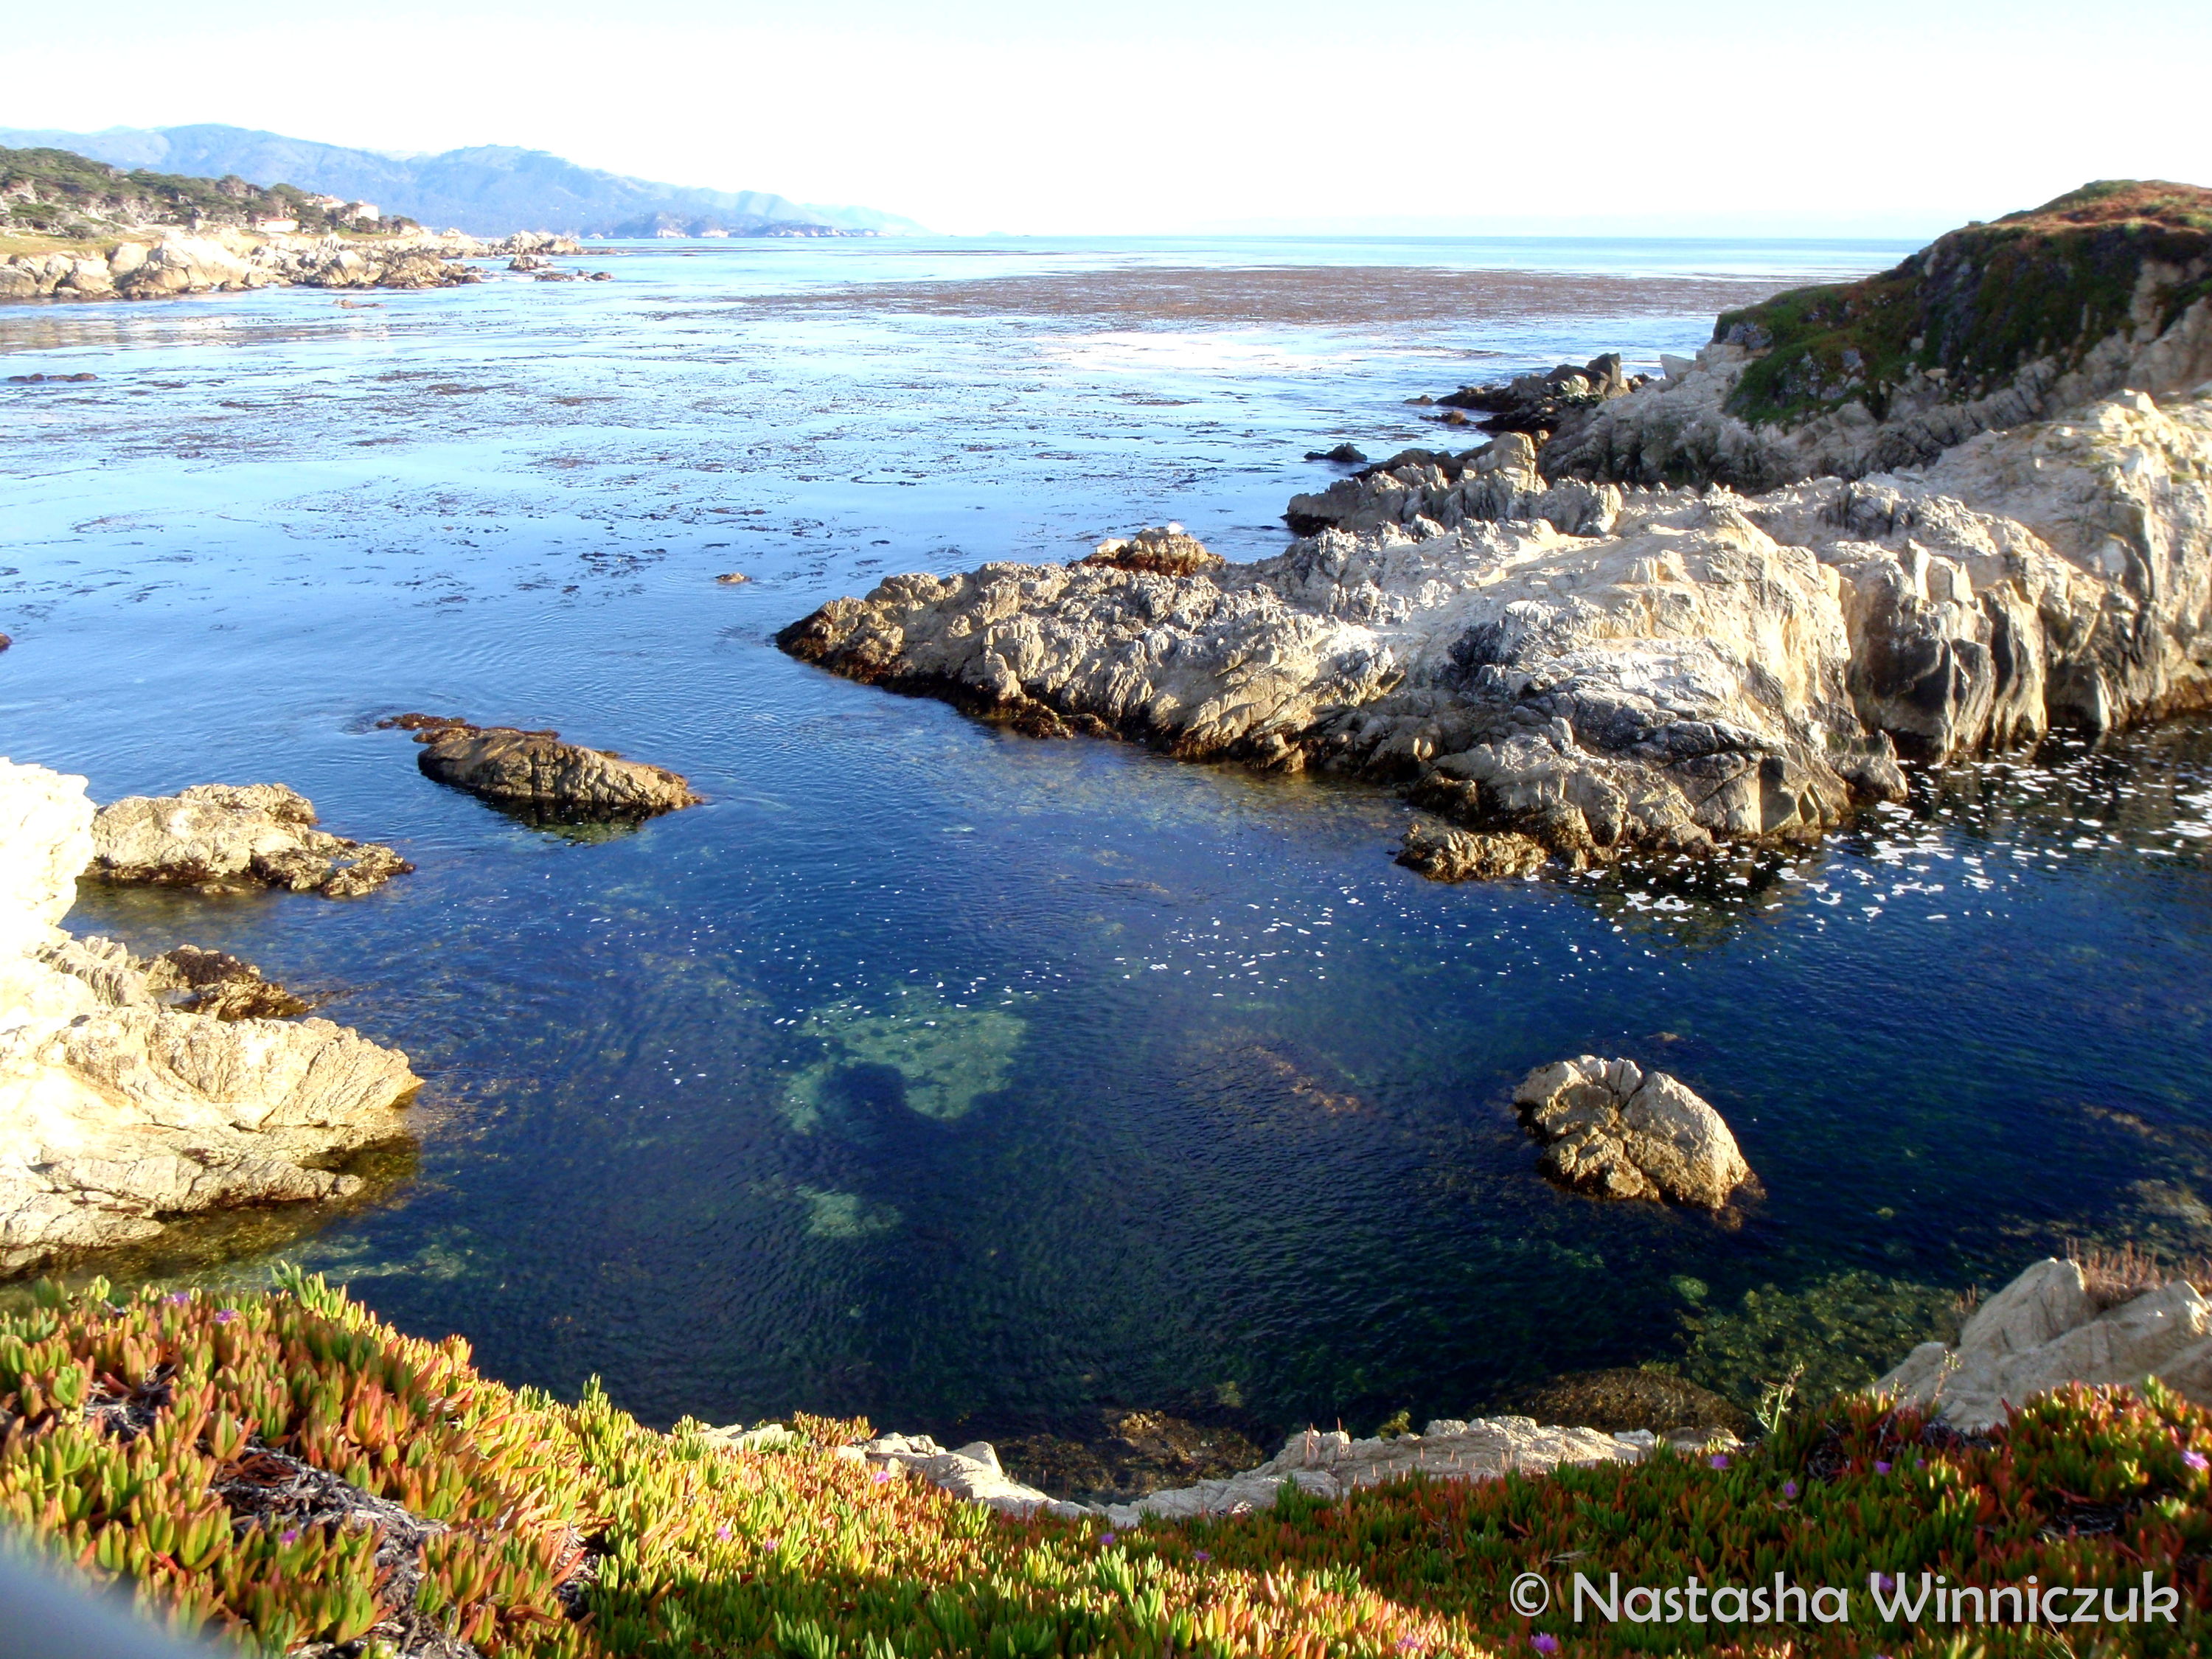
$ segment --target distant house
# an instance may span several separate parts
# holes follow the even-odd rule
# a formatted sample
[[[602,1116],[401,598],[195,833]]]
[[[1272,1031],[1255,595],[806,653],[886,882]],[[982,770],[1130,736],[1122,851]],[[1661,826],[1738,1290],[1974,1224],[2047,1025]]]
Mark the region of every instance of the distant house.
[[[297,219],[267,216],[256,216],[252,222],[253,228],[258,231],[272,234],[291,233],[298,231],[299,224]]]

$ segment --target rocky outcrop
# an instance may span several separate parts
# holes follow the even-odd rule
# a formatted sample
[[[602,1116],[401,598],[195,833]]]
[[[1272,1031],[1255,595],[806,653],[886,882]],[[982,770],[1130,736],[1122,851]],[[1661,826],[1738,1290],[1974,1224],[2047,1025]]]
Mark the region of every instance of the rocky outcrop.
[[[1668,1200],[1718,1211],[1739,1193],[1758,1188],[1727,1124],[1712,1107],[1679,1080],[1662,1072],[1644,1072],[1632,1060],[1585,1055],[1534,1069],[1519,1085],[1513,1100],[1529,1131],[1546,1143],[1540,1166],[1547,1176],[1565,1186],[1609,1198]]]
[[[166,998],[170,1006],[183,1012],[208,1014],[218,1019],[286,1018],[309,1012],[311,1002],[265,979],[258,967],[227,952],[181,945],[161,953],[143,963],[145,992]]]
[[[208,966],[173,958],[149,965],[108,940],[73,939],[57,926],[74,899],[77,872],[93,859],[93,811],[81,779],[0,760],[0,1270],[16,1271],[64,1253],[137,1242],[160,1233],[166,1216],[238,1204],[329,1199],[356,1190],[358,1179],[320,1166],[338,1154],[400,1135],[398,1107],[418,1084],[404,1057],[325,1020],[225,1019],[170,1005],[165,994]]]
[[[1219,568],[1226,562],[1186,532],[1182,525],[1171,522],[1164,526],[1141,530],[1131,538],[1106,539],[1082,562],[1132,571],[1171,575],[1186,575]]]
[[[0,299],[137,300],[280,286],[407,289],[449,286],[481,280],[481,273],[461,261],[510,252],[576,252],[573,240],[531,232],[489,242],[463,236],[305,237],[215,228],[195,233],[155,228],[139,237],[126,237],[101,255],[78,251],[17,254],[0,262]]]
[[[495,800],[510,803],[550,818],[599,819],[649,817],[696,803],[685,777],[662,767],[624,759],[616,753],[562,742],[556,732],[478,726],[457,720],[411,713],[378,722],[380,726],[411,730],[421,745],[417,767],[427,776]]]
[[[126,884],[190,885],[210,891],[239,891],[267,885],[337,897],[363,894],[414,867],[388,846],[353,841],[319,830],[312,804],[283,784],[210,785],[191,787],[173,796],[124,798],[99,811],[93,825],[93,855],[85,873],[98,879]]]
[[[2079,1263],[2047,1258],[2027,1270],[1976,1311],[1962,1328],[1955,1346],[1925,1342],[1875,1385],[1878,1390],[1968,1431],[1990,1428],[2038,1394],[2074,1384],[2136,1386],[2153,1377],[2200,1405],[2212,1405],[2212,1307],[2191,1284],[2178,1279],[2112,1304],[2100,1296]]]
[[[1825,474],[1850,478],[1925,465],[1980,432],[2014,428],[2129,389],[2162,398],[2191,394],[2212,378],[2212,191],[2180,185],[2124,181],[2089,185],[2040,208],[1948,234],[1892,270],[1856,283],[1798,290],[1719,319],[1713,342],[1692,363],[1671,362],[1665,380],[1563,417],[1542,455],[1547,475],[1625,483],[1724,483],[1753,492]]]
[[[1059,1500],[1007,1477],[991,1443],[980,1442],[947,1452],[929,1437],[892,1434],[840,1450],[848,1458],[915,1473],[957,1496],[1007,1514],[1027,1516],[1039,1511],[1071,1517],[1103,1515],[1116,1528],[1127,1528],[1148,1520],[1182,1520],[1272,1508],[1285,1485],[1324,1499],[1417,1474],[1434,1480],[1467,1480],[1543,1472],[1562,1464],[1640,1461],[1656,1443],[1650,1433],[1612,1435],[1589,1429],[1541,1426],[1528,1417],[1502,1417],[1467,1421],[1438,1419],[1422,1433],[1356,1440],[1344,1432],[1310,1430],[1289,1438],[1278,1455],[1255,1468],[1223,1479],[1150,1494],[1130,1504],[1081,1504]]]
[[[1543,843],[1518,832],[1471,832],[1432,822],[1417,822],[1408,828],[1396,860],[1433,880],[1448,883],[1500,878],[1531,874],[1545,865],[1548,855]]]
[[[1494,431],[1528,434],[1541,441],[1572,416],[1594,408],[1647,383],[1649,376],[1625,374],[1620,355],[1608,352],[1580,368],[1565,363],[1547,373],[1522,375],[1504,383],[1464,387],[1435,401],[1448,407],[1480,411],[1487,417],[1480,423]]]
[[[2099,729],[2212,702],[2212,398],[2164,402],[2129,392],[2045,422],[1974,437],[1925,470],[1857,479],[1814,479],[1761,495],[1547,480],[1523,434],[1453,457],[1415,451],[1293,504],[1322,527],[1273,559],[1174,575],[1109,564],[988,565],[965,575],[896,575],[864,598],[837,599],[777,635],[787,652],[864,682],[940,697],[1036,735],[1121,735],[1186,757],[1348,773],[1401,786],[1411,800],[1467,829],[1524,835],[1571,865],[1639,850],[1696,854],[1725,842],[1816,836],[1857,803],[1902,796],[1899,750],[1929,762],[2031,739],[2059,722]],[[1413,859],[1446,867],[1425,842]]]

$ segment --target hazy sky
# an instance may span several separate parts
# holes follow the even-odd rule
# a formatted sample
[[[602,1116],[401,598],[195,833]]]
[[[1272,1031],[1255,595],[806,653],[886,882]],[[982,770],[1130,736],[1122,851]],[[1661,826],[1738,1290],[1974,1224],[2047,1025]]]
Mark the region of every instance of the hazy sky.
[[[1363,5],[1340,0],[817,0],[811,5],[684,0],[394,0],[369,8],[213,8],[105,0],[94,10],[13,5],[0,44],[0,125],[78,129],[220,121],[368,148],[434,150],[489,142],[544,148],[585,163],[664,180],[884,207],[948,231],[1146,233],[1261,222],[1442,222],[1437,228],[1919,233],[2034,204],[2092,177],[2153,176],[2212,183],[2212,122],[2205,118],[2212,9],[2203,0],[1861,0],[1846,6],[1743,0]]]

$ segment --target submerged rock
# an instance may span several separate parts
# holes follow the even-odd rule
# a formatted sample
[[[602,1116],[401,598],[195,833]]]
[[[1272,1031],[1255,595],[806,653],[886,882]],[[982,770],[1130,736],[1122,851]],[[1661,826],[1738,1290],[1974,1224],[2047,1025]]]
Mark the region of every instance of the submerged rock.
[[[404,1055],[322,1019],[225,1018],[167,1005],[162,994],[196,979],[235,986],[245,965],[216,953],[173,954],[149,965],[109,940],[72,938],[56,925],[74,899],[76,874],[94,856],[94,811],[81,779],[0,760],[0,1270],[18,1271],[62,1253],[134,1243],[161,1232],[167,1215],[248,1203],[330,1199],[356,1190],[358,1179],[319,1166],[338,1154],[400,1136],[398,1107],[418,1084]]]
[[[1408,828],[1396,860],[1432,880],[1448,883],[1483,879],[1495,879],[1530,873],[1542,866],[1548,855],[1543,843],[1518,832],[1470,832],[1444,825],[1418,822]]]
[[[147,992],[168,994],[170,1006],[184,1012],[209,1014],[220,1020],[291,1018],[308,1012],[313,1004],[264,978],[258,967],[227,952],[183,945],[163,952],[143,964]]]
[[[1644,1072],[1631,1060],[1584,1056],[1534,1069],[1516,1090],[1515,1103],[1531,1132],[1547,1142],[1540,1164],[1546,1175],[1564,1185],[1610,1198],[1668,1200],[1720,1211],[1739,1190],[1757,1185],[1725,1121],[1706,1102],[1668,1073]]]
[[[1936,1341],[1922,1344],[1875,1387],[1970,1431],[1995,1426],[2035,1395],[2074,1384],[2138,1386],[2151,1376],[2200,1405],[2212,1405],[2212,1306],[2193,1285],[2179,1279],[2114,1302],[2106,1299],[2078,1262],[2048,1258],[2027,1270],[1968,1318],[1952,1348]]]
[[[999,1454],[1014,1477],[1079,1501],[1121,1501],[1201,1480],[1224,1478],[1262,1462],[1262,1450],[1237,1429],[1195,1422],[1160,1411],[1108,1407],[1098,1410],[1089,1425],[1059,1425],[1068,1432],[1030,1434],[1000,1443]]]
[[[415,867],[387,846],[354,841],[320,830],[312,803],[283,784],[193,786],[171,797],[126,797],[99,811],[93,825],[93,854],[85,874],[116,883],[192,885],[220,891],[271,885],[340,897],[362,894]]]
[[[1342,442],[1326,451],[1306,452],[1304,459],[1309,461],[1324,460],[1343,465],[1360,465],[1366,464],[1368,457],[1351,442]]]
[[[1718,1433],[1737,1437],[1752,1434],[1757,1426],[1749,1414],[1717,1393],[1674,1374],[1632,1366],[1561,1375],[1517,1393],[1510,1402],[1514,1410],[1544,1421],[1571,1422],[1613,1433],[1643,1431],[1671,1442]]]
[[[696,803],[685,777],[665,768],[623,758],[616,753],[562,742],[556,731],[477,726],[457,719],[411,713],[379,721],[380,727],[410,730],[422,747],[417,768],[427,776],[489,799],[527,807],[550,816],[583,818],[646,817]]]

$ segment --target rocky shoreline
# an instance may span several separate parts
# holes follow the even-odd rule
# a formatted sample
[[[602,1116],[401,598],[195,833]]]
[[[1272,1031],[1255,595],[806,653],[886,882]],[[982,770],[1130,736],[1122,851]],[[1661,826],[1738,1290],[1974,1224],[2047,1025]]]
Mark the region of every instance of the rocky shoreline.
[[[161,1233],[167,1217],[245,1204],[327,1200],[355,1192],[360,1179],[330,1167],[346,1154],[404,1135],[401,1109],[420,1084],[404,1055],[324,1019],[283,1018],[306,1007],[235,957],[183,948],[143,961],[112,940],[70,936],[58,926],[75,899],[78,876],[94,863],[94,811],[82,779],[0,759],[0,1272],[18,1272],[62,1255],[137,1243]]]
[[[503,257],[526,258],[580,252],[574,239],[543,233],[525,233],[489,240],[456,234],[351,237],[261,234],[228,227],[192,233],[149,226],[136,235],[125,234],[103,252],[25,252],[0,260],[0,300],[143,300],[273,287],[413,289],[451,286],[483,280],[480,273],[463,261]]]
[[[1009,1516],[1096,1519],[1119,1531],[1155,1523],[1240,1515],[1272,1508],[1286,1488],[1324,1502],[1412,1475],[1449,1482],[1541,1474],[1565,1466],[1639,1462],[1662,1454],[1711,1457],[1719,1468],[1743,1443],[1728,1428],[1694,1425],[1616,1430],[1546,1424],[1527,1415],[1432,1420],[1419,1431],[1386,1430],[1367,1438],[1311,1428],[1289,1437],[1273,1457],[1226,1476],[1151,1492],[1127,1502],[1073,1502],[1008,1474],[994,1444],[980,1440],[949,1450],[927,1436],[886,1433],[838,1448],[839,1459],[923,1479],[957,1498]],[[2212,1404],[2212,1304],[2189,1279],[2166,1277],[2131,1256],[2118,1276],[2103,1262],[2050,1258],[2032,1266],[1966,1320],[1955,1346],[1925,1343],[1869,1389],[1966,1434],[1986,1434],[2035,1397],[2074,1386],[2140,1389],[2153,1381],[2196,1403]],[[747,1452],[772,1452],[803,1443],[790,1428],[776,1423],[708,1431],[708,1443]]]
[[[1430,875],[1516,873],[1546,858],[1572,865],[1819,836],[1856,807],[1904,795],[1900,760],[1930,763],[2031,742],[2057,726],[2098,732],[2212,704],[2212,234],[2155,203],[2180,228],[2119,245],[2142,301],[2095,340],[2033,339],[1975,381],[1921,366],[1816,411],[1729,413],[1717,438],[1683,411],[1723,405],[1777,349],[1773,328],[1732,313],[1699,359],[1633,385],[1614,359],[1503,389],[1523,427],[1460,454],[1413,449],[1289,503],[1295,540],[1277,557],[1231,565],[1170,532],[1149,532],[1073,565],[991,564],[962,575],[894,575],[863,598],[836,599],[776,636],[787,653],[860,682],[941,699],[1031,734],[1119,736],[1189,759],[1341,773],[1399,787],[1413,804],[1492,840],[1467,844],[1422,828],[1407,860]],[[1965,255],[1942,244],[1888,278],[1940,316]],[[1913,465],[1879,471],[1898,422],[1911,422]],[[1847,302],[1818,289],[1769,303],[1793,316]],[[1740,431],[1797,460],[1739,464]],[[2115,200],[2096,196],[2084,235],[2102,236]],[[2044,209],[2019,235],[2073,235]],[[1846,458],[1820,434],[1858,433]],[[1172,562],[1126,550],[1175,544]]]

